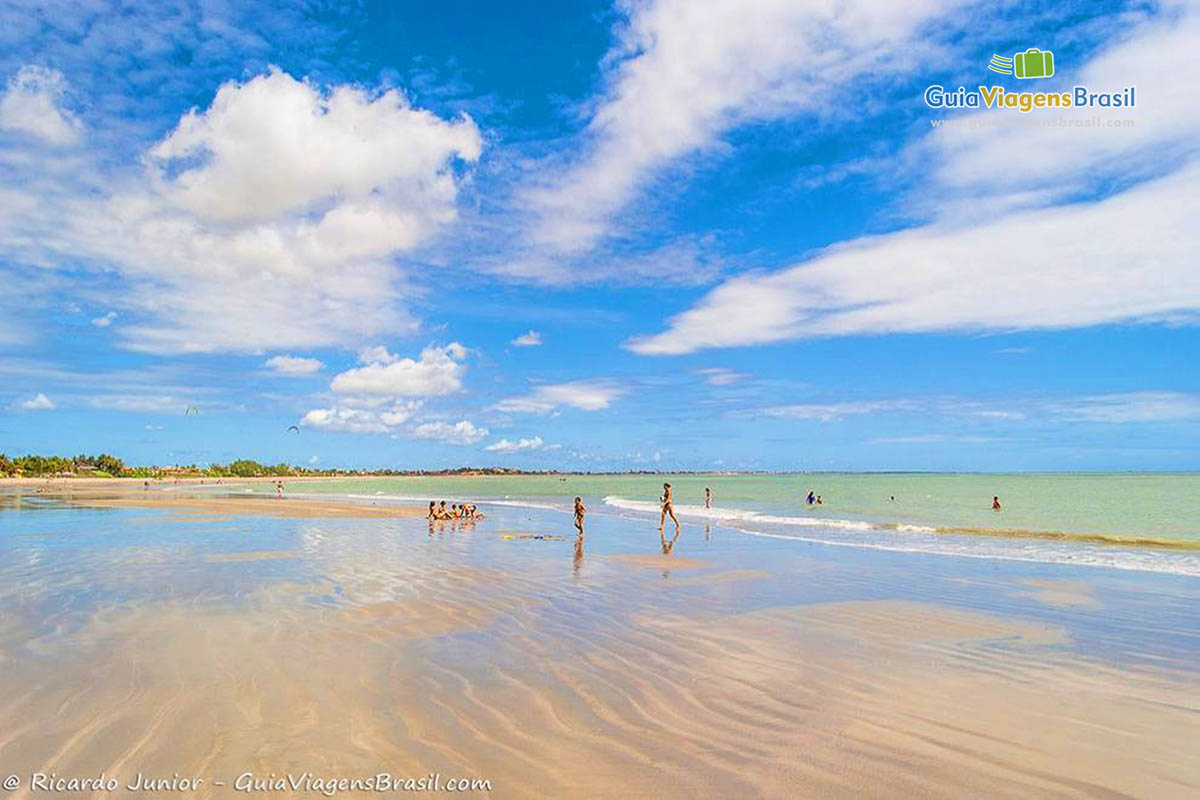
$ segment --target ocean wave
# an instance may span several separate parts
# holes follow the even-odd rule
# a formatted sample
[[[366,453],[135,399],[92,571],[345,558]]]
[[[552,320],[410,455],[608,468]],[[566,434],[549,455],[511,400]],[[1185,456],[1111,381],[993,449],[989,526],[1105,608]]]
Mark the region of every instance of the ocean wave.
[[[989,543],[943,535],[924,540],[893,540],[889,541],[845,540],[737,528],[738,532],[755,537],[800,541],[817,544],[884,551],[995,560],[1093,567],[1131,571],[1151,572],[1200,578],[1200,558],[1193,554],[1150,549],[1120,548],[1084,543],[1072,546],[1008,541],[998,538]]]
[[[939,527],[901,523],[774,515],[744,509],[675,505],[676,515],[684,520],[708,520],[750,536],[888,551],[1045,563],[1064,564],[1200,576],[1200,542],[1192,540],[1127,537],[1101,534],[970,527]],[[613,495],[603,498],[607,506],[656,518],[662,508],[660,503],[632,500]]]
[[[725,523],[754,523],[837,529],[855,531],[886,530],[903,530],[908,532],[935,533],[935,528],[926,526],[896,523],[876,523],[868,521],[821,517],[779,516],[751,510],[728,507],[710,507],[680,504],[674,504],[677,517]],[[615,508],[652,514],[660,514],[661,503],[633,500],[614,495],[604,497],[604,504]]]

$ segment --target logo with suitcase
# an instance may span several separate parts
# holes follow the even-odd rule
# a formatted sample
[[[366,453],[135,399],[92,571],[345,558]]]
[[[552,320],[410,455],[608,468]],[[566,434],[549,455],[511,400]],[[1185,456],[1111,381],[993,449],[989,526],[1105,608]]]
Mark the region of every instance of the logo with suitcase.
[[[1019,79],[1047,78],[1054,75],[1054,57],[1052,51],[1030,48],[1025,51],[1014,54],[1011,58],[994,54],[988,64],[988,69],[994,72],[1014,76]]]

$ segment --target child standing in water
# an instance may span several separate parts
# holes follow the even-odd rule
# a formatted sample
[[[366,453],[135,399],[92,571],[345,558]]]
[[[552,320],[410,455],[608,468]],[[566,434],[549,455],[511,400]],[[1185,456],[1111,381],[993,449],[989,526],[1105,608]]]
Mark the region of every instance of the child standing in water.
[[[709,487],[705,487],[704,492],[704,504],[705,508],[711,508],[712,496],[711,490]]]
[[[659,530],[662,531],[664,526],[666,517],[669,515],[676,527],[677,533],[681,527],[674,513],[673,506],[672,491],[670,483],[663,483],[662,507]]]
[[[575,526],[581,536],[583,533],[583,528],[584,518],[586,514],[586,509],[582,502],[581,497],[577,496],[574,501],[574,508]]]

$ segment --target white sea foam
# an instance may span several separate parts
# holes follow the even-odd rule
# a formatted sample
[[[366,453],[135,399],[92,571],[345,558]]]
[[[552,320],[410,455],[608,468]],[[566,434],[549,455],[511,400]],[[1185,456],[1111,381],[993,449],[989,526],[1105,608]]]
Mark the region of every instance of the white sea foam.
[[[861,520],[806,516],[784,516],[768,514],[751,510],[727,507],[707,507],[694,505],[674,504],[676,516],[686,519],[697,519],[725,523],[750,522],[773,525],[782,525],[864,531],[887,527],[915,532],[934,533],[935,528],[916,525],[888,525]],[[612,494],[604,498],[605,504],[615,508],[657,515],[661,509],[661,503],[626,499]]]
[[[1200,576],[1200,555],[1147,548],[1045,540],[958,534],[923,525],[766,514],[746,509],[675,505],[676,514],[682,519],[699,519],[723,525],[749,536],[887,551],[1002,560],[1075,565],[1196,576]],[[658,517],[662,506],[658,503],[609,496],[604,498],[605,504],[613,508]]]
[[[984,559],[1072,565],[1161,573],[1200,577],[1200,556],[1145,549],[1079,544],[1033,543],[1003,539],[983,540],[977,537],[956,537],[952,535],[938,535],[934,541],[838,540],[828,537],[775,533],[744,528],[734,528],[741,533],[757,537],[801,541],[825,545],[870,549],[894,552],[917,553]]]

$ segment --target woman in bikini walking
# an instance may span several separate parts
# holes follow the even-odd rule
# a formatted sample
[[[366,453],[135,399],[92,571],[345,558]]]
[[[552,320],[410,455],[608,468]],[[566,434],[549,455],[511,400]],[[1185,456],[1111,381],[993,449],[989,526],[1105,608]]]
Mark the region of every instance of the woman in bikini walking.
[[[662,531],[664,526],[666,517],[669,515],[674,523],[678,534],[680,526],[673,509],[672,490],[669,483],[664,483],[663,487],[662,506],[659,530]]]

